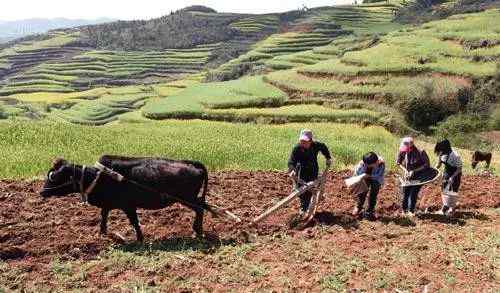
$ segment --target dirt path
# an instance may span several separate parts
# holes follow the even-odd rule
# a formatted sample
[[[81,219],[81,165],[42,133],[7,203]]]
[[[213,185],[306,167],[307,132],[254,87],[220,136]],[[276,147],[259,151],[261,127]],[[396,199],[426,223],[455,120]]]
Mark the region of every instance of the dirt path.
[[[43,182],[0,181],[0,259],[11,265],[31,265],[29,274],[33,278],[43,273],[47,265],[57,258],[86,261],[95,259],[113,244],[113,240],[98,238],[99,209],[80,203],[77,197],[56,198],[44,200],[37,195]],[[303,231],[291,230],[285,224],[294,215],[298,206],[296,202],[272,216],[257,227],[249,227],[245,224],[237,225],[207,216],[204,226],[209,235],[217,238],[218,243],[231,242],[246,243],[250,234],[250,241],[283,233],[292,237],[299,236],[321,242],[325,235],[321,233],[321,227],[340,227],[347,233],[329,237],[329,241],[335,240],[336,245],[352,251],[355,246],[362,250],[366,243],[352,243],[356,238],[348,233],[358,227],[360,223],[349,215],[353,205],[353,200],[342,184],[342,178],[348,173],[330,173],[326,190],[326,200],[322,203],[316,218],[316,225]],[[222,172],[211,175],[208,201],[228,209],[248,222],[290,191],[290,182],[285,174],[269,172]],[[463,181],[461,207],[465,211],[459,214],[458,218],[449,221],[443,218],[432,216],[424,216],[416,220],[425,223],[441,222],[464,226],[468,219],[476,219],[482,216],[474,210],[500,207],[500,181],[496,178],[466,176]],[[187,209],[177,205],[160,211],[141,211],[140,219],[147,242],[156,243],[182,237],[191,237],[193,213]],[[377,209],[380,224],[415,225],[411,223],[401,223],[399,218],[395,216],[399,209],[399,199],[395,180],[388,178],[379,198]],[[121,232],[127,239],[133,240],[135,236],[124,215],[114,210],[109,219],[109,232]],[[440,205],[440,194],[438,184],[423,188],[420,204],[437,209]],[[499,225],[497,216],[492,225]],[[263,255],[256,255],[257,260]]]

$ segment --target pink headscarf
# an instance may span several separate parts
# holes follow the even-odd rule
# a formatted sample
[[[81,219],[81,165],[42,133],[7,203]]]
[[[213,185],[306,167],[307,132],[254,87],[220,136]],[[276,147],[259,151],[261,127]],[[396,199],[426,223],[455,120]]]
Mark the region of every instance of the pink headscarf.
[[[401,152],[410,152],[412,148],[407,145],[406,144],[415,142],[413,141],[415,140],[411,137],[406,137],[402,139],[399,150]]]

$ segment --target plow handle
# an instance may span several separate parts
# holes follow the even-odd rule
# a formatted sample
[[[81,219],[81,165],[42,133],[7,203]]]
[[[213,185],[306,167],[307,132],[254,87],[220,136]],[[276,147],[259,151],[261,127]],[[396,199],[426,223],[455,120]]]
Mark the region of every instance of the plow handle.
[[[272,207],[259,216],[255,218],[252,222],[252,224],[255,224],[262,221],[272,214],[278,209],[292,201],[295,198],[301,195],[316,186],[316,182],[314,181],[310,182],[291,193],[290,195],[280,201]]]

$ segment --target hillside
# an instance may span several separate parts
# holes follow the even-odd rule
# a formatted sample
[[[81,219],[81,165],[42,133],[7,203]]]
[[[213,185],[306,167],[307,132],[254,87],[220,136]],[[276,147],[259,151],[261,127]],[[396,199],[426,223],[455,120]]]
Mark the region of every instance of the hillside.
[[[395,18],[417,2],[392,0],[349,6],[321,7],[278,14],[250,15],[217,12],[207,7],[189,7],[158,19],[143,21],[117,22],[73,29],[56,30],[44,35],[19,40],[0,52],[0,99],[6,116],[46,117],[50,119],[89,125],[100,125],[116,121],[147,121],[151,119],[204,119],[225,121],[278,123],[316,121],[344,122],[381,125],[398,134],[428,132],[440,122],[457,115],[468,115],[481,131],[498,128],[499,113],[495,91],[500,42],[498,10],[490,3],[467,14],[457,14],[420,25],[402,24]],[[431,8],[437,11],[470,12],[471,7],[465,0],[440,2]],[[441,135],[450,131],[451,120],[437,130]]]
[[[500,180],[500,0],[366,0],[364,4],[307,8],[290,12],[259,15],[220,13],[206,6],[191,6],[157,19],[111,23],[50,31],[0,44],[0,257],[0,292],[90,291],[139,292],[499,292]],[[406,195],[396,175],[401,172],[394,159],[399,152],[401,136],[414,135],[417,148],[426,151],[433,166],[439,161],[433,150],[437,141],[447,137],[463,162],[457,209],[451,214],[442,215],[442,178],[426,183],[415,201],[415,213],[403,213]],[[314,131],[314,140],[327,144],[334,162],[325,175],[324,193],[311,223],[299,226],[299,199],[293,199],[259,224],[251,221],[296,190],[287,171],[287,160],[300,132],[306,128]],[[208,172],[205,189],[194,205],[182,191],[172,193],[185,199],[160,210],[137,209],[145,242],[134,242],[137,224],[131,215],[135,205],[146,199],[152,208],[156,193],[162,205],[171,199],[157,183],[168,182],[173,191],[198,176],[198,163],[176,162],[168,166],[144,159],[144,167],[135,164],[120,182],[91,166],[104,154],[132,157],[150,157],[201,162]],[[384,183],[376,199],[375,218],[352,214],[359,196],[354,196],[344,181],[367,152],[376,152],[385,163]],[[236,214],[241,223],[204,213],[203,234],[193,238],[193,208],[198,215],[204,200]],[[76,195],[41,197],[41,190],[53,193],[80,191],[92,197],[90,203],[111,201],[125,208],[126,213],[116,209],[110,212],[108,233],[97,234],[109,204],[102,211]],[[473,153],[477,150],[493,152],[491,166],[482,163],[472,169]],[[53,172],[53,158],[63,158],[72,164]],[[326,162],[320,154],[317,162],[322,171]],[[174,172],[178,177],[162,176]]]

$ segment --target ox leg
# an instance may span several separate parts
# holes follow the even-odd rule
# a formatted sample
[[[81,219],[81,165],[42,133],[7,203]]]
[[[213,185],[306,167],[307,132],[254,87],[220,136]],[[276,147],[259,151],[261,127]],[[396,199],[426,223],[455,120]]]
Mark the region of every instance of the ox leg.
[[[200,238],[203,237],[203,223],[204,211],[201,207],[200,209],[193,209],[193,210],[196,214],[195,213],[195,218],[192,226],[194,231],[196,235],[196,237]],[[200,205],[203,203],[199,203]]]
[[[130,222],[134,228],[136,232],[137,237],[137,241],[142,242],[144,238],[140,227],[137,213],[135,209],[131,209],[133,210],[128,210],[124,211],[126,214]]]
[[[106,235],[107,233],[107,224],[109,212],[110,210],[106,208],[102,208],[101,211],[101,217],[100,230],[100,234],[102,235]]]

